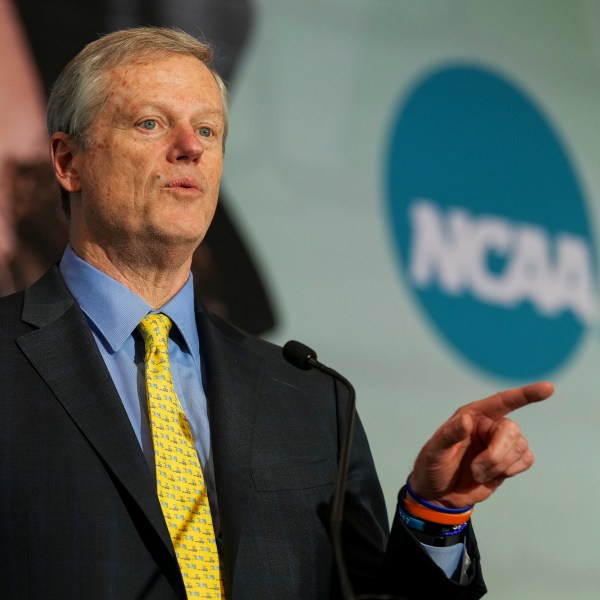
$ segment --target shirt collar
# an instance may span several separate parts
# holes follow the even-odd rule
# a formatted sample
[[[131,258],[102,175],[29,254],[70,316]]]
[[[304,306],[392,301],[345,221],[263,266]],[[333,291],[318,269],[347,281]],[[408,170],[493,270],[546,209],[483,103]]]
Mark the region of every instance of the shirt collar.
[[[117,352],[136,328],[143,317],[152,312],[165,314],[176,324],[195,362],[199,354],[199,341],[195,318],[193,280],[191,272],[186,283],[177,294],[156,312],[140,297],[125,286],[80,258],[68,244],[60,264],[60,270],[66,284],[86,315],[92,326],[105,341],[111,352]]]

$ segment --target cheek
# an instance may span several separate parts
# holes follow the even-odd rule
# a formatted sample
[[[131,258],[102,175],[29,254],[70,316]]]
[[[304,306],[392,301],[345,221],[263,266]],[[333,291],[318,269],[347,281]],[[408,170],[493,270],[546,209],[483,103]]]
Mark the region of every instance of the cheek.
[[[116,164],[110,161],[102,160],[96,163],[94,168],[87,175],[86,182],[82,189],[82,197],[83,203],[91,212],[104,214],[109,219],[122,219],[126,221],[128,213],[135,209],[135,197],[144,194],[137,192],[141,185],[128,170],[123,169],[123,165]]]
[[[209,172],[210,173],[209,178],[212,185],[218,186],[221,178],[223,166],[223,162],[222,157],[218,157],[220,158],[215,158],[213,163]]]

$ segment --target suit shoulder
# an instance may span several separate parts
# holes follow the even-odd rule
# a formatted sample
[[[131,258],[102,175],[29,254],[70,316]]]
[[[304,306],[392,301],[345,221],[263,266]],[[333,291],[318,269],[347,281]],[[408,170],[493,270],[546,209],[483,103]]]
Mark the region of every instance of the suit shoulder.
[[[24,300],[24,292],[18,292],[13,294],[0,298],[0,335],[6,335],[7,333],[15,330],[21,322],[21,315],[23,310]]]
[[[282,346],[276,343],[247,332],[218,316],[211,313],[210,318],[213,324],[225,335],[253,354],[259,357],[272,377],[294,385],[303,386],[319,382],[329,387],[331,383],[331,377],[315,369],[303,370],[290,364],[283,356]]]
[[[23,303],[24,295],[24,291],[20,291],[1,297],[0,298],[0,311],[3,311],[7,309],[10,310],[11,307],[18,306],[22,307]]]
[[[215,327],[223,334],[235,342],[242,345],[247,349],[269,359],[282,358],[282,350],[280,346],[276,344],[244,330],[227,320],[214,313],[207,312],[210,320]]]

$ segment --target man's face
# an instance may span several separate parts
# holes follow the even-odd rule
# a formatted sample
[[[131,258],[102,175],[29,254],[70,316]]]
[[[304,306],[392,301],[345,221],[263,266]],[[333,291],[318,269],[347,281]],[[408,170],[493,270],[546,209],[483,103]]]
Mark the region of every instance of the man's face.
[[[190,249],[190,254],[204,236],[215,212],[223,161],[223,143],[224,123],[222,101],[218,86],[209,69],[197,59],[183,55],[174,55],[163,60],[139,61],[111,69],[106,76],[110,94],[93,122],[89,147],[73,151],[72,167],[73,177],[69,179],[70,191],[81,193],[72,202],[71,238],[75,247],[86,252],[96,246],[108,252],[122,248],[139,253],[140,257],[152,247],[160,246],[168,253],[169,249]]]

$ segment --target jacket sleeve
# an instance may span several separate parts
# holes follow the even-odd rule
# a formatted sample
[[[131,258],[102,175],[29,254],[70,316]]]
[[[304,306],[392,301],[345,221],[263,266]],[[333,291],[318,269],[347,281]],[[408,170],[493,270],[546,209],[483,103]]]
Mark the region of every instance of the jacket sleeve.
[[[356,595],[386,594],[410,600],[441,598],[445,600],[477,600],[487,592],[483,579],[475,535],[470,524],[468,529],[466,550],[471,562],[467,572],[468,580],[467,584],[459,584],[449,579],[430,557],[421,544],[399,518],[395,517],[389,534],[387,512],[381,488],[364,429],[357,417],[353,439],[352,455],[349,469],[342,534],[345,560],[349,577]],[[337,402],[341,408],[338,415],[340,432],[344,419],[346,400]],[[338,399],[347,397],[345,391],[341,386],[337,389]]]

